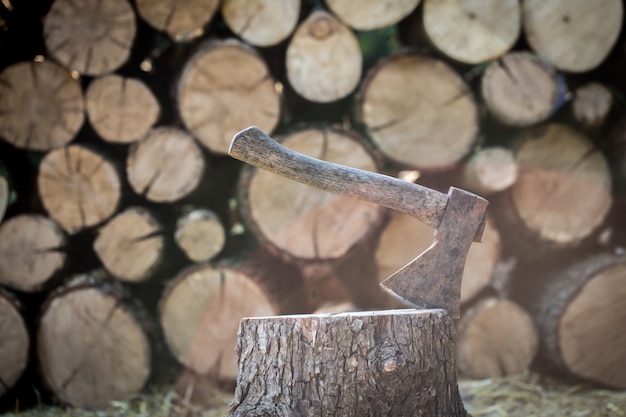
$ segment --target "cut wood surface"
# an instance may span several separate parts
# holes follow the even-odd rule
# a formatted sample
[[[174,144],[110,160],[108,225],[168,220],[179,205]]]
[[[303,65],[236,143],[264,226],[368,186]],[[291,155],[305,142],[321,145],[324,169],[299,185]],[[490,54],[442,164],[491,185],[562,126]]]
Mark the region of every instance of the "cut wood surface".
[[[394,213],[382,232],[375,253],[376,265],[378,269],[378,280],[382,281],[407,264],[427,249],[433,242],[433,229],[425,225],[413,217],[404,214]],[[470,248],[466,260],[461,283],[461,289],[460,302],[464,303],[470,300],[484,289],[490,285],[493,272],[496,265],[500,259],[501,246],[499,233],[491,219],[488,218],[484,230],[481,243],[474,242]]]
[[[300,12],[301,0],[223,0],[221,7],[221,12],[224,19],[231,30],[249,44],[264,47],[275,45],[283,41],[289,37],[297,24]]]
[[[345,417],[368,416],[466,416],[457,386],[456,375],[456,354],[453,322],[443,310],[394,310],[387,311],[249,318],[241,321],[237,346],[239,361],[239,372],[235,397],[230,406],[230,416],[281,416],[341,415]]]
[[[37,335],[37,351],[42,375],[47,385],[61,402],[74,406],[86,408],[105,408],[112,400],[125,401],[141,391],[150,374],[151,348],[145,331],[119,289],[106,284],[99,285],[81,281],[78,279],[53,293],[44,306]]]
[[[138,282],[143,281],[150,277],[162,259],[164,242],[161,227],[148,210],[140,207],[130,207],[115,216],[99,229],[93,248],[103,265],[113,276],[122,281],[131,282]]]
[[[196,208],[183,215],[178,219],[174,237],[177,244],[191,261],[196,262],[202,262],[207,261],[213,258],[224,248],[226,237],[226,232],[222,223],[217,214],[210,210],[202,208]]]
[[[45,44],[49,53],[64,66],[79,73],[92,76],[105,74],[114,71],[125,63],[129,57],[136,33],[136,18],[132,8],[127,0],[88,1],[76,2],[72,0],[55,0],[45,18],[43,30]]]
[[[139,15],[143,19],[150,25],[159,31],[163,31],[176,41],[183,42],[188,41],[202,35],[205,27],[212,19],[216,12],[219,5],[219,0],[187,0],[183,3],[177,0],[136,0],[136,4]]]
[[[349,26],[356,30],[367,31],[381,28],[395,24],[408,15],[420,4],[421,0],[394,0],[383,2],[376,0],[363,0],[359,1],[347,0],[327,0],[325,3],[331,11]]]
[[[278,123],[280,115],[280,90],[275,83],[264,60],[254,49],[240,42],[231,39],[224,41],[210,41],[202,45],[197,52],[187,63],[179,81],[177,95],[179,110],[185,125],[203,145],[213,152],[219,154],[227,154],[231,139],[235,133],[251,125],[255,125],[267,132],[271,132]]]
[[[43,216],[32,214],[22,214],[6,220],[0,226],[0,284],[18,290],[26,292],[32,292],[41,290],[57,272],[64,266],[66,259],[65,249],[66,239],[59,226],[53,221]]]
[[[389,158],[401,164],[426,170],[445,169],[455,164],[470,151],[475,141],[478,129],[478,111],[471,92],[467,85],[452,68],[442,61],[415,53],[397,53],[386,58],[370,71],[361,85],[360,96],[358,103],[358,116],[375,145]]]
[[[517,179],[518,173],[518,169],[513,152],[507,148],[496,146],[483,148],[473,153],[464,165],[462,179],[463,187],[480,195],[490,195],[507,189],[513,185]]]
[[[0,137],[18,148],[39,151],[43,151],[62,146],[72,141],[84,122],[84,103],[80,83],[72,77],[69,72],[53,62],[33,62],[16,63],[4,69],[0,75]]]
[[[610,113],[613,102],[613,96],[610,90],[602,84],[597,82],[591,82],[577,88],[574,95],[573,106],[573,112],[575,117],[579,122],[588,127],[600,127],[605,121]]]
[[[11,198],[11,192],[9,187],[9,183],[6,176],[3,176],[0,172],[0,222],[2,222]]]
[[[531,316],[527,311],[513,301],[488,298],[480,301],[463,312],[461,318],[457,324],[458,371],[468,377],[477,379],[492,378],[518,373],[529,368],[537,353],[538,347],[538,335]]]
[[[220,380],[233,380],[237,374],[237,363],[234,350],[237,336],[237,326],[242,317],[269,315],[277,314],[277,310],[267,297],[262,289],[248,276],[235,270],[204,265],[197,267],[193,267],[180,273],[164,292],[160,302],[160,320],[168,346],[176,359],[188,368],[199,374],[209,374]]]
[[[562,245],[573,244],[590,235],[604,220],[612,204],[612,182],[607,161],[604,156],[589,139],[563,124],[552,123],[528,132],[516,152],[516,159],[519,169],[519,176],[511,191],[512,204],[524,227],[533,238]]]
[[[28,356],[30,340],[26,324],[20,312],[20,309],[15,299],[12,295],[0,288],[0,333],[2,336],[0,339],[0,398],[11,389],[21,376],[28,365]]]
[[[287,76],[291,85],[298,94],[310,101],[323,103],[335,101],[348,95],[356,88],[360,80],[362,71],[362,56],[358,41],[354,33],[340,21],[331,14],[322,10],[317,10],[310,14],[298,27],[290,41],[286,54],[286,62]]]
[[[528,42],[533,50],[556,67],[564,71],[575,72],[583,72],[591,70],[598,66],[609,54],[615,43],[621,30],[623,15],[623,2],[619,0],[599,0],[591,2],[584,0],[557,0],[551,1],[531,0],[522,2],[524,31]]]
[[[370,203],[321,191],[261,169],[246,167],[241,177],[239,188],[242,215],[253,231],[263,242],[267,242],[283,255],[292,258],[314,260],[339,258],[344,255],[359,242],[364,240],[382,218],[380,207]],[[376,161],[355,135],[346,131],[327,129],[307,129],[289,135],[282,140],[282,144],[293,151],[319,159],[373,172],[377,171]]]
[[[122,77],[118,75],[108,75],[96,79],[91,82],[86,92],[86,108],[90,123],[101,138],[107,141],[117,143],[127,143],[136,141],[146,134],[157,120],[160,112],[160,105],[148,87],[140,79]]]
[[[100,223],[109,218],[117,208],[120,197],[121,189],[120,180],[116,171],[113,166],[108,160],[94,152],[80,145],[72,145],[67,147],[54,150],[45,155],[40,164],[37,181],[38,185],[38,191],[44,207],[48,213],[66,232],[73,234],[83,229]]]
[[[510,50],[518,39],[521,29],[521,9],[518,0],[489,0],[485,1],[465,0],[424,0],[423,9],[423,22],[424,30],[431,42],[445,55],[457,61],[469,64],[476,64],[497,58]]]
[[[626,389],[626,374],[624,370],[626,362],[626,335],[623,330],[626,319],[626,257],[609,254],[602,254],[589,256],[554,275],[536,300],[533,311],[540,335],[542,357],[562,371],[600,384],[618,389]]]
[[[126,170],[129,183],[135,192],[151,201],[158,202],[174,202],[190,194],[199,184],[204,172],[206,163],[200,147],[189,133],[179,128],[162,126],[153,129],[141,140],[133,144],[129,150],[126,165]]]
[[[491,63],[483,75],[481,89],[483,98],[490,112],[501,122],[513,126],[526,126],[538,123],[548,118],[554,110],[559,96],[559,88],[556,74],[553,68],[535,55],[529,52],[522,51],[509,53],[500,59]]]

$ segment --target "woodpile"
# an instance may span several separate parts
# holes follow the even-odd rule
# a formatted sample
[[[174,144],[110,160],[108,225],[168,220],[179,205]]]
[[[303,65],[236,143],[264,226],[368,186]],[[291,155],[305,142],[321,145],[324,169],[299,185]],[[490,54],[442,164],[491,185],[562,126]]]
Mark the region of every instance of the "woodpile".
[[[483,242],[472,244],[464,273],[456,338],[459,372],[476,379],[509,374],[529,368],[624,390],[625,340],[618,330],[626,317],[626,222],[626,122],[624,106],[626,59],[622,0],[524,0],[298,1],[46,0],[33,7],[9,0],[0,3],[0,334],[0,411],[12,409],[27,386],[46,392],[46,399],[84,408],[101,408],[113,400],[125,400],[161,378],[174,383],[173,373],[210,379],[210,386],[232,386],[239,372],[257,372],[236,363],[237,328],[242,317],[265,316],[264,322],[246,321],[250,333],[259,322],[274,327],[271,315],[316,313],[325,327],[326,313],[353,311],[374,310],[403,307],[380,288],[379,283],[432,244],[435,224],[357,200],[326,193],[240,163],[227,156],[233,134],[255,125],[298,153],[391,176],[446,192],[451,185],[470,190],[491,200]],[[239,353],[253,358],[262,347],[238,345]],[[239,408],[254,399],[239,392]],[[257,363],[269,376],[275,363]],[[271,337],[291,340],[277,328]],[[154,368],[160,362],[168,363],[166,371]]]

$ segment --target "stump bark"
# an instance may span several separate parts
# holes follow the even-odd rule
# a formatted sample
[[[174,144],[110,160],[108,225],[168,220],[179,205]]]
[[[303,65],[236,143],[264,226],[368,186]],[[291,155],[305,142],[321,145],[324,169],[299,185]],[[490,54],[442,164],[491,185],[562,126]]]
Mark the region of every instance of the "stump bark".
[[[14,296],[0,288],[0,335],[3,335],[0,339],[0,398],[13,387],[23,373],[28,364],[28,356],[30,340],[26,324],[21,314],[19,304]]]
[[[300,24],[291,39],[286,52],[286,64],[287,76],[292,87],[300,95],[310,101],[324,103],[336,101],[350,94],[357,86],[360,80],[362,71],[362,56],[357,38],[353,32],[331,14],[325,11],[319,10],[313,12],[307,19]]]
[[[205,26],[212,20],[219,6],[219,0],[188,0],[183,3],[176,0],[137,0],[136,3],[138,13],[149,25],[160,31],[167,33],[167,35],[177,42],[187,42],[203,34]]]
[[[15,147],[37,151],[45,151],[63,146],[72,141],[84,122],[84,102],[80,84],[63,68],[52,62],[37,62],[33,61],[14,64],[4,69],[0,75],[0,136]]]
[[[90,123],[101,138],[109,142],[118,143],[128,143],[137,141],[146,134],[157,120],[160,113],[160,105],[151,91],[141,80],[113,75],[109,75],[92,80],[86,92],[86,108]]]
[[[510,50],[518,38],[521,30],[521,9],[518,0],[491,0],[478,2],[469,0],[425,0],[423,6],[423,29],[431,42],[445,55],[457,61],[469,64],[476,64],[494,59],[504,54]]]
[[[135,192],[151,201],[163,203],[177,201],[190,194],[199,184],[205,170],[205,160],[200,147],[189,133],[181,129],[172,127],[158,127],[153,129],[140,141],[133,144],[129,150],[126,163],[126,169],[129,183]]]
[[[127,0],[109,0],[105,2],[75,2],[71,0],[56,0],[44,20],[44,39],[47,49],[52,56],[68,69],[76,71],[81,74],[92,76],[106,74],[114,71],[125,63],[129,57],[137,29],[134,12]]]
[[[394,54],[379,62],[367,75],[360,88],[358,103],[358,118],[363,124],[367,133],[379,150],[390,159],[405,166],[426,170],[438,170],[450,168],[469,152],[474,144],[478,130],[478,111],[468,86],[450,66],[439,60],[412,52]]]
[[[292,33],[298,22],[301,5],[301,0],[252,0],[223,0],[221,7],[221,13],[226,23],[233,32],[249,44],[262,47],[266,47],[278,44],[288,38]]]
[[[115,216],[100,229],[94,242],[93,249],[105,268],[116,278],[122,281],[134,283],[144,281],[150,277],[162,260],[163,255],[164,239],[161,226],[147,209],[139,207],[130,207]]]
[[[96,281],[91,275],[78,277],[65,286],[56,290],[48,299],[43,308],[37,335],[37,351],[43,379],[58,399],[69,405],[86,408],[104,408],[113,400],[125,401],[141,391],[150,373],[151,348],[136,306],[130,302],[128,296],[120,287]]]
[[[178,219],[174,237],[177,244],[189,259],[194,262],[204,262],[213,258],[224,248],[226,239],[226,232],[223,225],[217,214],[210,210],[202,208],[196,208],[184,214]]]
[[[32,214],[23,214],[8,219],[0,225],[0,284],[24,292],[34,292],[42,290],[49,285],[51,280],[64,266],[66,259],[65,249],[66,238],[59,226],[53,221],[46,217]]]
[[[453,322],[443,310],[397,310],[387,311],[252,318],[243,319],[238,332],[237,352],[239,356],[239,372],[235,397],[230,407],[230,417],[272,416],[277,417],[323,416],[340,415],[347,417],[358,416],[466,416],[458,390],[456,378],[456,351]]]
[[[85,228],[96,225],[106,220],[116,211],[121,195],[121,186],[119,177],[114,167],[107,159],[80,145],[72,145],[67,147],[54,150],[48,153],[41,162],[37,178],[38,190],[44,207],[52,218],[69,234],[73,234]]]
[[[602,0],[591,3],[584,0],[559,0],[546,2],[542,0],[531,0],[522,2],[524,32],[531,48],[539,55],[561,70],[576,73],[590,71],[599,65],[611,51],[621,30],[623,15],[623,2],[619,0]],[[588,35],[593,32],[593,36]]]

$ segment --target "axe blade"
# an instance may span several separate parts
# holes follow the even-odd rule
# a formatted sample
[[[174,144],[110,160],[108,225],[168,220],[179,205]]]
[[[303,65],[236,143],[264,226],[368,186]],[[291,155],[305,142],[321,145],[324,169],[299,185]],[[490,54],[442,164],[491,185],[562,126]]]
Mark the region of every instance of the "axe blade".
[[[443,216],[439,226],[436,230],[433,244],[425,251],[412,261],[384,281],[380,285],[408,305],[418,308],[443,308],[454,318],[460,318],[460,297],[462,276],[467,253],[476,236],[481,234],[488,202],[479,196],[457,188],[451,187],[448,193],[448,202]]]

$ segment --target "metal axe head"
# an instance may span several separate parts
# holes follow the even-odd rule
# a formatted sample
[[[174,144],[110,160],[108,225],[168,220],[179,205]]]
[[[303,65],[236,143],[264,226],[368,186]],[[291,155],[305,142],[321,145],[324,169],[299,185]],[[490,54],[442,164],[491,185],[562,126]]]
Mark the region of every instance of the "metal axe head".
[[[460,317],[460,290],[465,261],[472,241],[480,241],[484,227],[485,217],[488,202],[479,196],[451,186],[448,193],[448,201],[440,223],[434,233],[434,242],[428,249],[384,281],[380,285],[402,301],[418,308],[445,308],[454,319]]]

